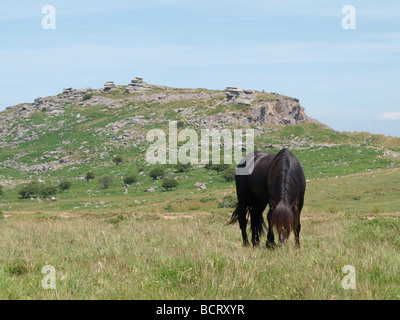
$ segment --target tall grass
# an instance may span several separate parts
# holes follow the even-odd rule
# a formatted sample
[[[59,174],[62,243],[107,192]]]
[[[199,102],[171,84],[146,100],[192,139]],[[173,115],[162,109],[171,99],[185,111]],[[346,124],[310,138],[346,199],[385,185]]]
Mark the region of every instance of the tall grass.
[[[149,215],[138,217],[126,216],[116,223],[107,218],[63,218],[47,215],[16,216],[0,220],[0,298],[5,299],[264,299],[397,299],[400,292],[400,262],[398,237],[400,221],[398,217],[380,217],[370,220],[354,215],[336,214],[327,219],[317,220],[304,219],[301,237],[302,249],[295,249],[292,238],[287,245],[271,251],[262,246],[258,248],[244,248],[241,244],[239,228],[235,226],[224,226],[229,216],[216,214],[189,218],[165,219],[159,216]],[[44,275],[40,271],[44,265],[52,265],[56,271],[57,296],[54,290],[45,290],[40,286]],[[344,265],[353,265],[356,270],[356,290],[346,290],[340,285],[343,278],[342,269]]]

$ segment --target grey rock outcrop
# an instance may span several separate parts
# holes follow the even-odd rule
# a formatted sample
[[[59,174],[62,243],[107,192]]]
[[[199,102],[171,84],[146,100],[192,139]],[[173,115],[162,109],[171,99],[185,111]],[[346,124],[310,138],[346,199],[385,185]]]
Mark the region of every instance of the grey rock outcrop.
[[[256,99],[254,91],[242,89],[238,89],[237,87],[227,87],[224,91],[226,95],[226,105],[240,104],[250,106],[250,108],[246,120],[243,116],[238,118],[235,114],[227,115],[224,116],[232,117],[237,120],[232,121],[236,124],[242,125],[246,123],[263,124],[271,124],[292,125],[301,123],[312,122],[312,119],[307,118],[303,108],[300,104],[298,99],[286,97],[273,93],[268,94],[267,98]]]
[[[262,102],[251,107],[250,112],[250,122],[253,122],[263,124],[276,124],[291,125],[308,122],[308,119],[304,111],[304,109],[300,104],[298,99],[290,98],[279,98],[272,101],[268,101]]]
[[[236,87],[228,86],[230,87],[226,87],[225,92],[227,99],[227,104],[231,105],[232,104],[238,104],[251,105],[252,101],[254,100],[253,95],[254,92],[250,90],[239,89]]]

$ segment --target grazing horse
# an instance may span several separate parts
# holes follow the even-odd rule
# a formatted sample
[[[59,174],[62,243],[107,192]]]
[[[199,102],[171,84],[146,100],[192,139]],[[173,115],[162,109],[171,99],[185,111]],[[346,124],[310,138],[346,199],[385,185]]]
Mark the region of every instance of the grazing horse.
[[[284,243],[292,231],[294,232],[296,245],[300,246],[299,238],[300,228],[300,214],[303,206],[306,184],[304,174],[301,166],[297,158],[285,148],[276,154],[264,152],[256,151],[247,155],[238,166],[235,177],[236,187],[238,202],[229,222],[230,225],[238,221],[242,234],[243,244],[248,247],[249,243],[246,229],[249,214],[250,218],[252,239],[251,239],[253,246],[257,246],[266,226],[263,217],[263,212],[268,204],[269,210],[267,216],[268,224],[267,247],[273,248],[275,244],[273,231],[275,228],[279,236],[279,242]],[[238,174],[238,169],[248,168],[247,174]],[[248,163],[252,163],[251,167]]]

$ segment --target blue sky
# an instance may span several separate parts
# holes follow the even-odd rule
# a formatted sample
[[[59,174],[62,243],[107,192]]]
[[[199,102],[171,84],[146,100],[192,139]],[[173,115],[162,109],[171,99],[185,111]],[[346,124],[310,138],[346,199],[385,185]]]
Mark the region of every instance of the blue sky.
[[[34,98],[57,94],[67,87],[80,88],[84,87],[101,88],[108,79],[125,85],[136,76],[141,76],[147,82],[175,87],[221,89],[230,86],[275,92],[299,98],[308,115],[340,131],[364,131],[400,136],[400,5],[399,1],[337,0],[255,0],[251,1],[219,0],[210,1],[168,0],[61,1],[57,0],[38,1],[24,0],[5,3],[0,7],[0,109],[23,102],[32,102]],[[356,10],[356,29],[343,30],[341,9],[346,5],[352,5]],[[42,8],[51,4],[56,10],[56,30],[42,29]]]

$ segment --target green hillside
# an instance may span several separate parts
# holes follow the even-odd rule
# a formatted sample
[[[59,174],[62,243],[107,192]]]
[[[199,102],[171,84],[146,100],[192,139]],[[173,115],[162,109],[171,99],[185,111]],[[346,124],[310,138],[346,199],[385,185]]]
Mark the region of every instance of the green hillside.
[[[180,89],[161,87],[151,87],[142,92],[126,93],[127,86],[116,86],[108,92],[98,89],[88,93],[62,94],[44,99],[39,103],[18,105],[0,113],[1,150],[0,155],[0,175],[3,192],[0,209],[4,212],[24,212],[69,211],[83,213],[94,211],[101,212],[139,211],[144,212],[182,212],[182,202],[189,211],[207,211],[223,206],[223,194],[234,192],[234,182],[226,180],[222,174],[200,163],[180,173],[172,164],[161,165],[165,172],[163,179],[152,179],[149,172],[156,165],[150,165],[144,157],[150,144],[146,140],[147,132],[153,128],[168,130],[169,121],[178,121],[179,130],[190,127],[200,134],[202,128],[255,129],[255,149],[274,152],[284,147],[289,148],[301,161],[308,181],[396,168],[400,166],[399,155],[400,138],[364,133],[337,132],[311,119],[295,125],[287,125],[253,122],[238,125],[237,121],[250,115],[256,104],[274,101],[293,101],[288,97],[252,91],[250,103],[227,103],[224,91],[200,89]],[[36,181],[40,186],[49,185],[57,186],[63,179],[72,182],[69,189],[43,199],[37,194],[22,200],[19,190],[30,181]],[[180,184],[166,193],[162,185],[164,178],[175,178]],[[109,188],[105,189],[97,178],[108,174],[114,178]],[[123,178],[132,174],[137,178],[128,188],[124,185]],[[95,175],[95,179],[86,181],[85,176],[91,170]],[[113,158],[118,155],[124,160],[118,165],[113,162]],[[204,183],[206,190],[199,190],[195,183]],[[200,196],[212,190],[212,196]],[[147,189],[156,190],[150,193]]]

